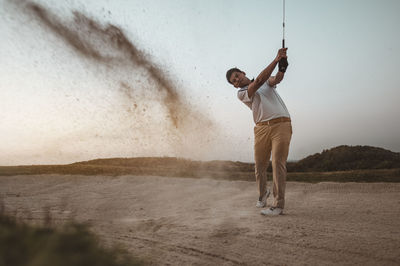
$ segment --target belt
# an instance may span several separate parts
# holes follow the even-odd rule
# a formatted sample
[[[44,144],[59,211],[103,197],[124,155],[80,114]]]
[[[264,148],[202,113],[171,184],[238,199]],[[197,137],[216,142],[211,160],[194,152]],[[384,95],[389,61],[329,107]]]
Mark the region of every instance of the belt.
[[[291,122],[291,119],[287,117],[281,117],[277,118],[266,121],[256,123],[256,125],[271,125],[283,122]]]

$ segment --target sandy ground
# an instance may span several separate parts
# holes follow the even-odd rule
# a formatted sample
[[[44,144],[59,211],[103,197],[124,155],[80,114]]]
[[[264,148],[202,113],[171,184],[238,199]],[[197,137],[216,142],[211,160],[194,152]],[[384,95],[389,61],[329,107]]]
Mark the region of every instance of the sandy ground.
[[[157,265],[319,265],[400,265],[400,184],[390,183],[367,184],[363,183],[287,183],[287,205],[284,216],[266,217],[259,214],[259,210],[255,207],[256,187],[254,182],[232,181],[221,181],[205,179],[129,176],[116,177],[44,175],[40,176],[22,176],[0,177],[0,193],[7,211],[33,223],[43,221],[44,209],[48,208],[55,223],[60,223],[71,218],[92,224],[92,228],[106,243],[119,244]]]

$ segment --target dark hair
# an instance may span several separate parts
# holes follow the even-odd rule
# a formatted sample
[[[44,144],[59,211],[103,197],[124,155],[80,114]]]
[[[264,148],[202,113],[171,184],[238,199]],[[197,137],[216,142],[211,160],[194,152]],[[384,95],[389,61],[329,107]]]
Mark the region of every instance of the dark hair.
[[[232,83],[231,84],[230,79],[231,75],[235,72],[244,72],[239,69],[235,67],[236,68],[232,68],[227,71],[226,76],[227,80],[231,85]]]

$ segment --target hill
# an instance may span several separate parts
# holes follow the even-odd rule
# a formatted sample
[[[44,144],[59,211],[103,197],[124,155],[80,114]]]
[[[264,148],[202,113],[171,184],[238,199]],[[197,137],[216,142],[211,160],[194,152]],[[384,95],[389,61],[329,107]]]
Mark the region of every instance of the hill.
[[[367,146],[351,146],[344,145],[335,147],[307,157],[293,164],[288,170],[297,172],[316,171],[341,171],[367,169],[389,169],[400,168],[400,153],[396,153],[382,148]]]
[[[0,166],[0,176],[14,175],[47,174],[98,175],[106,175],[113,176],[126,175],[207,178],[218,179],[254,181],[254,164],[250,163],[227,161],[195,161],[187,159],[171,157],[138,157],[136,158],[118,158],[98,159],[65,165],[36,165],[14,166]],[[400,154],[379,148],[366,146],[339,146],[307,157],[297,162],[290,162],[287,165],[288,172],[287,181],[313,182],[331,181],[340,182],[400,182]],[[269,165],[269,173],[273,169]]]

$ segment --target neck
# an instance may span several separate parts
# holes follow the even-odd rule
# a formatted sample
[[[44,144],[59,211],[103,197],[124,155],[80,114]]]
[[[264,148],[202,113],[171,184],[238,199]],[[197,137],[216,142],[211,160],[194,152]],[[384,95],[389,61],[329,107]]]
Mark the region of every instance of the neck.
[[[253,83],[254,79],[251,80],[247,78],[243,87],[241,88],[248,86],[252,81]]]

